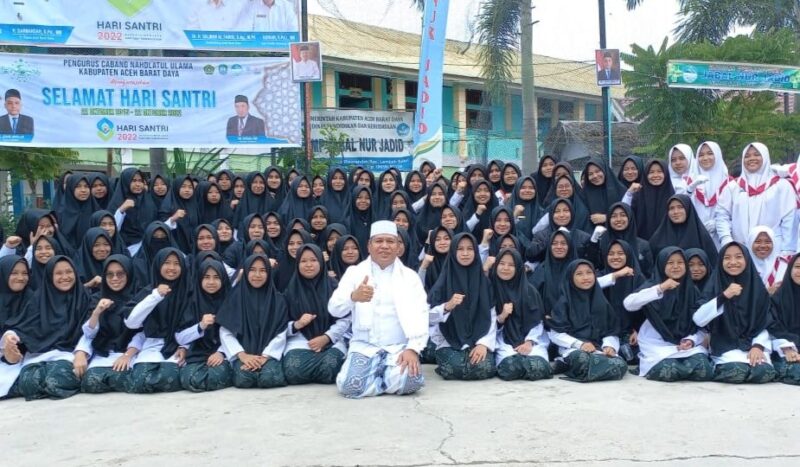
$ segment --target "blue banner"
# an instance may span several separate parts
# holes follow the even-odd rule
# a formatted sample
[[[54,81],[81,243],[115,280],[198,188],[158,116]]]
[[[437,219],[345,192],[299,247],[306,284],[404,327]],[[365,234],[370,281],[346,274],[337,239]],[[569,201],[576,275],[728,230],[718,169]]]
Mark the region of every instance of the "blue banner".
[[[415,160],[424,158],[432,161],[441,166],[442,156],[442,109],[443,67],[447,20],[449,5],[449,0],[427,0],[425,4],[424,18],[422,32],[417,101],[414,130],[414,147],[413,156]]]

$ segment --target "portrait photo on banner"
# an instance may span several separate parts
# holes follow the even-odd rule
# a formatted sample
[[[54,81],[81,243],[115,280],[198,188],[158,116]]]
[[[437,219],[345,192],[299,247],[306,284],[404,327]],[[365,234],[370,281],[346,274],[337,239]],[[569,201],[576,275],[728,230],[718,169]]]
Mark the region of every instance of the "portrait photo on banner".
[[[290,52],[292,67],[292,77],[294,82],[311,82],[322,81],[322,56],[319,42],[299,42],[290,44]]]
[[[597,84],[602,87],[607,86],[616,86],[621,85],[621,66],[619,49],[598,49],[595,51],[596,59],[596,64]]]

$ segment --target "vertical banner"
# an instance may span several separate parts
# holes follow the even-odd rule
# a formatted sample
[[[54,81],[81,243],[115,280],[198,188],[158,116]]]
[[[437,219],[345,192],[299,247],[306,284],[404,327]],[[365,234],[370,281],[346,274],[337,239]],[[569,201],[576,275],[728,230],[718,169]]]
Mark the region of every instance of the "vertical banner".
[[[424,20],[422,30],[417,103],[414,130],[414,165],[418,166],[422,157],[429,159],[438,166],[442,166],[442,143],[443,139],[442,124],[442,108],[443,68],[449,0],[429,0],[425,2]]]

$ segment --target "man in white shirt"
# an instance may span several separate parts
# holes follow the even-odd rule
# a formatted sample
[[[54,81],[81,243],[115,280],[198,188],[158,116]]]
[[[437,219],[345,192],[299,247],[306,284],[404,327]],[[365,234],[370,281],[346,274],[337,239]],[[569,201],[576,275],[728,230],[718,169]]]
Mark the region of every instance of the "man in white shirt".
[[[232,31],[244,29],[249,29],[250,24],[242,24],[246,13],[246,8],[250,6],[245,4],[243,0],[207,0],[194,6],[189,18],[187,25],[187,29],[191,30],[210,31]]]
[[[399,242],[396,225],[390,221],[379,221],[372,224],[368,248],[370,256],[364,261],[347,269],[329,302],[329,311],[332,316],[341,317],[352,315],[352,337],[347,357],[337,378],[337,388],[346,398],[357,398],[387,394],[408,395],[424,387],[424,379],[420,372],[419,354],[426,346],[428,339],[428,311],[427,297],[418,274],[403,265],[398,258]]]
[[[299,51],[301,61],[297,62],[293,62],[293,77],[295,81],[311,81],[320,80],[321,76],[319,67],[316,60],[311,56],[311,52],[308,46],[302,45]]]
[[[299,26],[297,12],[295,8],[295,2],[292,0],[251,0],[248,18],[252,18],[252,30],[262,32],[294,32],[299,31]]]

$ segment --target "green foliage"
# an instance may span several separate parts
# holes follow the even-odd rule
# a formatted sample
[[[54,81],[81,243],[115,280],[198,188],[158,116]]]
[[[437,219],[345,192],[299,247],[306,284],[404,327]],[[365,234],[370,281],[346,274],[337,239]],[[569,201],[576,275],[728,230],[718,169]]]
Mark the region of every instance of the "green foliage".
[[[489,98],[494,102],[501,102],[507,93],[507,84],[513,80],[515,67],[519,66],[520,22],[522,4],[521,0],[486,0],[482,5],[477,17],[476,26],[478,32],[479,42],[482,46],[479,50],[478,57]]]
[[[211,173],[215,173],[222,165],[226,159],[220,157],[223,148],[216,148],[206,152],[187,152],[180,148],[174,148],[173,152],[173,156],[170,162],[167,166],[167,171],[171,176],[185,174],[192,174],[202,179]]]
[[[7,146],[9,147],[0,147],[0,168],[10,171],[14,182],[24,180],[29,184],[31,191],[36,194],[36,180],[47,180],[56,178],[61,175],[63,165],[74,163],[78,161],[78,153],[70,149],[54,148],[32,148]]]
[[[328,126],[321,128],[320,132],[323,138],[321,145],[321,149],[331,158],[342,156],[344,152],[345,145],[349,138],[348,134],[341,131],[337,128],[333,126]]]
[[[622,54],[623,60],[634,69],[623,73],[623,78],[626,88],[626,97],[634,99],[627,109],[629,116],[641,122],[640,134],[649,140],[651,144],[639,149],[643,152],[661,154],[678,142],[698,142],[711,139],[720,143],[729,160],[738,159],[740,149],[750,142],[758,140],[777,150],[775,155],[779,157],[782,151],[791,151],[799,145],[796,135],[800,134],[800,114],[785,115],[777,112],[778,104],[773,92],[726,92],[669,88],[666,83],[666,63],[671,59],[741,62],[793,65],[797,63],[800,44],[792,31],[785,29],[767,34],[756,33],[752,37],[740,36],[729,38],[717,46],[709,42],[697,43],[679,43],[668,47],[666,38],[658,50],[632,45],[632,54]]]

